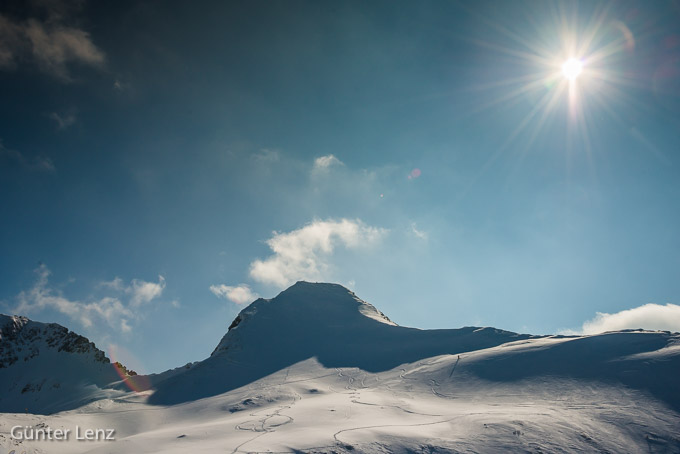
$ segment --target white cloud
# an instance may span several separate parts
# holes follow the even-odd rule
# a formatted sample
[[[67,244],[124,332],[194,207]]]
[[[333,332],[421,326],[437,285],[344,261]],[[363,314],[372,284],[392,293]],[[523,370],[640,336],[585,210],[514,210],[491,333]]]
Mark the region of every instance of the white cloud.
[[[340,166],[345,165],[341,161],[332,154],[327,155],[319,157],[315,159],[313,169],[313,173],[319,173],[327,171],[330,167],[335,166]]]
[[[263,260],[256,260],[251,263],[250,270],[250,276],[257,281],[278,286],[286,286],[298,280],[317,280],[326,275],[330,265],[330,258],[336,246],[340,245],[350,249],[356,249],[370,245],[382,238],[387,231],[384,229],[368,226],[358,220],[351,220],[343,219],[339,221],[315,221],[299,229],[286,233],[274,232],[273,237],[266,241],[274,254]]]
[[[413,233],[416,237],[422,239],[422,240],[426,240],[429,238],[428,237],[427,233],[421,230],[417,229],[417,225],[414,221],[412,224],[411,222],[411,233]]]
[[[45,309],[54,309],[77,321],[86,327],[91,327],[96,320],[103,320],[113,327],[127,321],[124,319],[134,317],[133,313],[117,298],[105,297],[89,302],[84,302],[67,299],[59,292],[49,287],[48,278],[51,273],[44,264],[35,270],[39,278],[30,290],[21,292],[17,298],[19,303],[14,312],[21,315],[33,313]]]
[[[154,299],[158,298],[162,293],[165,286],[165,281],[164,277],[159,275],[159,283],[148,282],[136,279],[133,279],[130,286],[125,290],[133,295],[130,300],[130,305],[133,307],[137,307],[143,304],[148,303]]]
[[[120,328],[123,333],[127,333],[131,331],[132,329],[132,327],[128,324],[127,320],[123,319],[124,320],[121,320]]]
[[[30,19],[25,29],[25,33],[31,43],[33,57],[44,70],[60,78],[69,79],[67,64],[71,62],[76,62],[93,66],[101,66],[105,61],[104,55],[92,42],[88,32],[74,28],[59,26],[50,26],[32,19]]]
[[[76,8],[63,7],[47,8],[45,19],[30,18],[25,21],[18,21],[0,14],[0,69],[15,69],[19,62],[30,60],[37,64],[42,70],[60,79],[67,81],[71,80],[68,69],[69,63],[77,63],[97,67],[103,66],[105,59],[104,53],[95,46],[89,34],[83,30],[69,26],[65,23]]]
[[[111,281],[106,281],[99,283],[100,288],[101,287],[105,287],[113,290],[122,291],[125,289],[125,286],[122,279],[120,277],[116,277]]]
[[[650,303],[634,308],[622,311],[612,314],[598,312],[595,318],[584,323],[581,330],[585,334],[594,334],[609,331],[613,331],[625,329],[635,329],[664,330],[680,332],[680,306],[673,304],[662,305]]]
[[[86,301],[72,300],[64,296],[62,292],[51,287],[48,280],[51,272],[43,263],[35,271],[39,277],[31,289],[21,292],[17,297],[18,304],[14,310],[15,314],[28,315],[47,309],[55,310],[78,322],[84,327],[89,328],[104,322],[112,328],[125,333],[132,330],[131,322],[141,319],[143,315],[140,310],[140,306],[153,300],[160,296],[165,286],[165,279],[160,275],[158,283],[146,282],[134,278],[129,286],[124,285],[122,279],[117,277],[111,281],[102,282],[97,287],[114,293],[114,296],[108,295],[90,299]],[[123,300],[125,295],[129,295],[127,303]]]
[[[251,290],[247,284],[240,284],[237,286],[228,286],[223,284],[221,285],[214,285],[210,286],[210,291],[218,297],[227,299],[237,304],[244,304],[249,303],[258,298],[258,295]]]

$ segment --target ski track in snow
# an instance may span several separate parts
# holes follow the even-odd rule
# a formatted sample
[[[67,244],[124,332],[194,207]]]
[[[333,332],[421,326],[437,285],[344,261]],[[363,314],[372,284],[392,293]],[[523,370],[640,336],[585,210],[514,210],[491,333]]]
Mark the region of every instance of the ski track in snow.
[[[272,413],[266,414],[264,418],[258,420],[260,426],[259,430],[257,427],[250,429],[241,426],[251,421],[248,421],[235,425],[235,430],[249,430],[260,433],[252,438],[235,447],[231,454],[239,452],[241,448],[264,435],[271,432],[275,432],[275,428],[294,422],[294,418],[290,416],[280,413],[286,409],[290,409],[297,401],[302,399],[299,394],[295,393],[296,395],[289,405],[282,405]],[[267,423],[268,420],[278,416],[286,418],[284,421],[276,423]],[[251,413],[250,416],[257,417],[257,413]],[[288,370],[286,376],[288,376]]]
[[[259,299],[239,313],[239,322],[226,333],[209,359],[153,377],[156,391],[128,392],[117,389],[94,395],[97,399],[83,406],[89,396],[76,395],[71,410],[52,414],[0,413],[0,452],[60,454],[140,454],[160,452],[165,454],[274,452],[367,453],[405,452],[662,453],[680,453],[680,400],[673,377],[680,376],[679,335],[665,332],[618,332],[592,336],[527,336],[489,328],[465,328],[432,332],[394,326],[375,309],[338,285],[299,283],[272,300]],[[57,364],[61,383],[79,382],[88,358],[99,354],[89,346],[80,357],[56,351],[0,369],[0,384],[15,392],[0,395],[0,403],[23,412],[23,401],[38,407],[66,390],[54,386],[49,395],[23,390],[24,373],[39,376],[28,383],[42,383]],[[10,439],[10,427],[43,424],[53,428],[115,428],[116,442],[19,441]],[[7,317],[15,333],[23,326],[41,327],[46,333],[61,332],[50,326]],[[110,383],[97,365],[98,383]],[[32,346],[29,331],[19,337]],[[64,335],[67,346],[74,336]],[[349,348],[339,353],[338,345]]]
[[[651,401],[641,401],[635,392],[623,388],[569,381],[495,385],[470,379],[466,383],[448,379],[462,366],[455,355],[425,364],[405,365],[392,371],[374,374],[352,368],[325,369],[313,360],[299,364],[240,389],[204,400],[167,407],[150,406],[138,401],[133,392],[126,398],[104,401],[96,412],[96,406],[49,416],[4,414],[0,429],[0,447],[58,454],[151,452],[184,453],[193,451],[242,453],[253,452],[391,452],[390,446],[405,450],[426,450],[427,446],[438,446],[443,451],[488,452],[500,449],[509,452],[679,452],[680,441],[672,429],[680,426],[679,414]],[[13,446],[7,444],[9,426],[16,424],[36,424],[41,421],[53,427],[102,427],[119,425],[118,442],[106,444],[26,442]],[[588,398],[582,397],[584,389],[593,395]]]

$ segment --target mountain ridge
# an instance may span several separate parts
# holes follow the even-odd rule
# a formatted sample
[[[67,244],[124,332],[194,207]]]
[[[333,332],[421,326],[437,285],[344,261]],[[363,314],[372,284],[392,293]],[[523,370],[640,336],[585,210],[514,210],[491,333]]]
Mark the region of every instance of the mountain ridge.
[[[476,360],[452,368],[486,381],[502,383],[546,376],[616,382],[638,389],[650,391],[654,396],[674,408],[680,408],[680,393],[672,379],[680,369],[680,335],[666,332],[626,330],[589,336],[536,336],[487,327],[424,330],[397,325],[378,309],[341,285],[300,281],[271,299],[258,298],[238,313],[208,358],[157,374],[128,378],[117,373],[104,353],[86,338],[59,325],[35,322],[25,317],[0,315],[0,386],[8,390],[0,399],[0,411],[25,411],[51,413],[78,407],[97,399],[125,394],[124,381],[136,392],[149,390],[148,404],[171,405],[218,395],[244,386],[310,359],[328,369],[355,368],[376,374],[437,357],[475,353]]]
[[[25,316],[0,314],[0,368],[9,367],[20,359],[19,355],[23,350],[20,345],[28,345],[33,340],[43,334],[47,335],[46,342],[48,347],[57,348],[57,350],[72,353],[93,353],[95,362],[110,363],[104,352],[98,349],[95,344],[85,337],[74,332],[56,323],[45,323],[34,321]],[[32,344],[29,354],[20,356],[26,361],[38,355],[40,349]]]
[[[256,300],[239,313],[209,358],[182,374],[159,383],[155,393],[149,397],[149,403],[172,404],[219,394],[241,386],[301,361],[314,357],[326,367],[357,367],[370,372],[384,371],[406,363],[429,357],[492,347],[508,342],[536,337],[492,328],[469,327],[454,329],[422,330],[397,325],[375,307],[357,297],[353,292],[338,284],[299,281],[273,298]]]
[[[0,396],[0,412],[14,412],[51,413],[81,406],[110,393],[104,389],[113,389],[111,384],[121,379],[106,354],[84,336],[80,335],[57,323],[44,323],[31,320],[24,316],[0,314],[0,387],[6,391]]]

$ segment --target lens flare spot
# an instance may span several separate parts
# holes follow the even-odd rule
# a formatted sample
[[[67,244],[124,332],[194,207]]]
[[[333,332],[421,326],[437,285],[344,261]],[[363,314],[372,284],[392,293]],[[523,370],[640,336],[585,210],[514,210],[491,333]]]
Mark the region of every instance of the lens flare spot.
[[[129,369],[122,364],[118,359],[119,354],[122,349],[121,347],[114,345],[110,345],[108,351],[112,366],[123,382],[130,390],[139,393],[150,389],[150,380],[145,376],[138,375],[134,370]],[[128,356],[130,356],[128,351]]]
[[[421,175],[421,170],[417,168],[415,168],[409,173],[408,178],[409,179],[415,179],[420,177]]]
[[[624,23],[620,21],[614,21],[613,24],[616,29],[622,34],[624,41],[624,47],[628,52],[632,52],[635,48],[635,41],[634,36],[632,32],[628,26]]]

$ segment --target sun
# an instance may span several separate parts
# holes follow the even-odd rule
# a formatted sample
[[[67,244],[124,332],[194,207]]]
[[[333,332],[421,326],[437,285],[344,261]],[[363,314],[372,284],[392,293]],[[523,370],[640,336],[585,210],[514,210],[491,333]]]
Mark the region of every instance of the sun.
[[[579,60],[575,58],[570,58],[562,64],[562,73],[565,78],[571,81],[575,80],[583,71],[583,63]]]
[[[489,161],[501,154],[513,143],[521,140],[521,147],[528,151],[544,132],[551,134],[557,131],[551,126],[558,117],[565,119],[565,146],[571,150],[583,150],[586,154],[591,152],[592,134],[597,133],[596,123],[602,116],[598,113],[605,113],[619,121],[616,106],[631,102],[628,88],[637,84],[637,76],[629,71],[619,71],[625,68],[635,48],[635,37],[626,24],[618,19],[614,10],[603,4],[589,9],[587,15],[578,11],[574,3],[549,3],[537,13],[527,16],[526,24],[508,25],[503,18],[482,18],[491,30],[475,39],[477,45],[497,55],[498,61],[506,65],[507,71],[498,71],[498,80],[474,86],[474,90],[488,90],[488,94],[477,109],[484,110],[503,105],[525,110],[517,117],[516,124]]]

